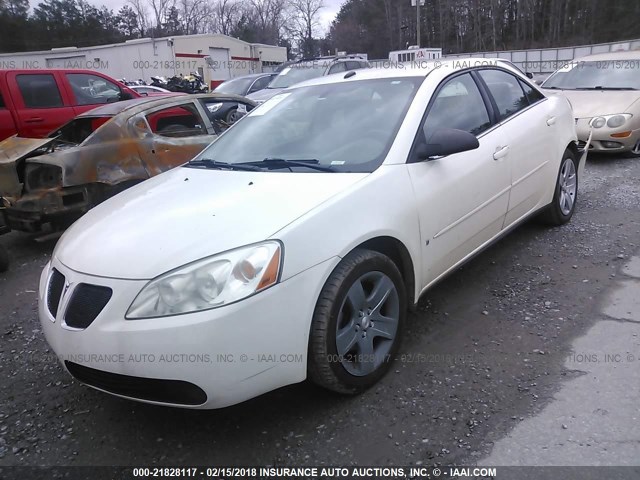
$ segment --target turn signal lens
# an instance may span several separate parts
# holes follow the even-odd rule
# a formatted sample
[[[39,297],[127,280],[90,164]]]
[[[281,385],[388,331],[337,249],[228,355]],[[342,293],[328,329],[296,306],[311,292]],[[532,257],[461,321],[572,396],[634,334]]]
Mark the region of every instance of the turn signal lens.
[[[609,136],[616,138],[626,138],[632,135],[632,131],[627,131],[625,132],[618,133],[614,134],[612,134]]]

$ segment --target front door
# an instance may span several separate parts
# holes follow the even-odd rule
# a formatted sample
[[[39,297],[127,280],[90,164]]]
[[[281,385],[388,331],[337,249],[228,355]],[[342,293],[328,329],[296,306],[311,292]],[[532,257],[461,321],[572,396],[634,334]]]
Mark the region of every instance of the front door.
[[[434,95],[417,140],[426,142],[434,130],[441,128],[451,128],[467,131],[477,136],[481,146],[477,149],[408,165],[418,206],[423,253],[423,271],[426,287],[500,232],[507,210],[511,183],[510,164],[510,152],[500,131],[493,127],[488,108],[473,77],[469,72],[453,76],[443,82]]]

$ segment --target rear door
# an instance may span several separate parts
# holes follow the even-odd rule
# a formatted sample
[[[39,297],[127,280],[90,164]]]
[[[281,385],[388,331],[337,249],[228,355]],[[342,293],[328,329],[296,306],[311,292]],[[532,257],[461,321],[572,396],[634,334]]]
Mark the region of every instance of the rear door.
[[[73,108],[65,100],[65,93],[59,80],[54,73],[37,72],[21,73],[7,73],[7,82],[11,91],[16,109],[16,117],[20,135],[34,137],[45,137],[52,131],[73,118],[75,114]]]
[[[494,237],[501,231],[507,210],[511,178],[509,163],[510,159],[501,130],[495,127],[488,98],[483,96],[476,81],[469,72],[450,76],[440,84],[429,104],[425,119],[418,133],[417,143],[426,143],[436,129],[449,128],[466,131],[475,135],[480,143],[477,149],[430,160],[407,164],[418,205],[423,254],[423,270],[426,286]]]
[[[510,195],[508,211],[505,221],[506,227],[537,208],[548,188],[549,168],[559,160],[554,158],[555,138],[555,120],[548,112],[549,104],[544,96],[513,74],[501,69],[492,68],[478,70],[479,76],[486,85],[495,105],[501,130],[511,152],[511,179],[512,187]]]

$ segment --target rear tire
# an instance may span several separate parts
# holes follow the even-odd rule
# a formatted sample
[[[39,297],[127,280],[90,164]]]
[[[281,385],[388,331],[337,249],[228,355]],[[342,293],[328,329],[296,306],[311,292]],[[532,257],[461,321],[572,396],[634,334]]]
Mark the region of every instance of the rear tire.
[[[575,153],[568,149],[564,152],[556,182],[553,199],[551,203],[541,215],[540,218],[543,222],[553,226],[559,226],[568,222],[573,215],[578,197],[578,162]]]
[[[317,302],[312,321],[309,341],[308,376],[317,385],[344,394],[356,394],[372,386],[388,371],[391,362],[399,347],[406,315],[407,303],[404,283],[397,267],[388,257],[377,252],[363,249],[356,249],[344,258],[331,274],[324,286]]]

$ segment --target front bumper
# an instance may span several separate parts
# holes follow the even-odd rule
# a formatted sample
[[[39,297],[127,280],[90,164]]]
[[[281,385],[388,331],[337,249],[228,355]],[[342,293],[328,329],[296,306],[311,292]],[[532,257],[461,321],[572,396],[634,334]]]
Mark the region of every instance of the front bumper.
[[[630,131],[629,126],[624,126],[614,129],[608,128],[607,126],[597,129],[593,129],[593,135],[589,150],[590,152],[607,153],[622,153],[630,151],[640,140],[640,129],[632,130],[630,136],[623,138],[612,137],[613,134]],[[577,119],[576,128],[580,148],[584,146],[590,135],[591,129],[588,123],[592,119]]]
[[[323,283],[339,259],[330,259],[260,293],[237,303],[207,311],[162,318],[138,320],[125,320],[124,315],[139,291],[148,282],[95,277],[73,271],[54,258],[41,275],[39,295],[39,316],[47,341],[66,369],[92,387],[123,397],[151,403],[201,409],[225,407],[306,378],[308,338],[313,311]],[[65,310],[76,286],[82,283],[104,286],[113,289],[113,296],[87,329],[74,329],[65,325]],[[207,397],[193,402],[169,400],[180,396],[152,397],[144,389],[145,378],[169,382],[183,382],[202,390]],[[52,266],[64,275],[66,281],[55,319],[49,311],[46,295]],[[122,390],[122,385],[109,388],[120,379],[129,386],[130,390]],[[76,365],[94,370],[78,372]],[[109,378],[93,381],[96,375],[105,377]]]
[[[44,190],[24,195],[12,203],[5,201],[5,206],[0,208],[2,214],[4,218],[4,222],[9,229],[33,233],[42,231],[44,225],[49,224],[67,226],[79,218],[90,209],[91,204],[89,190],[84,186],[60,189]]]

